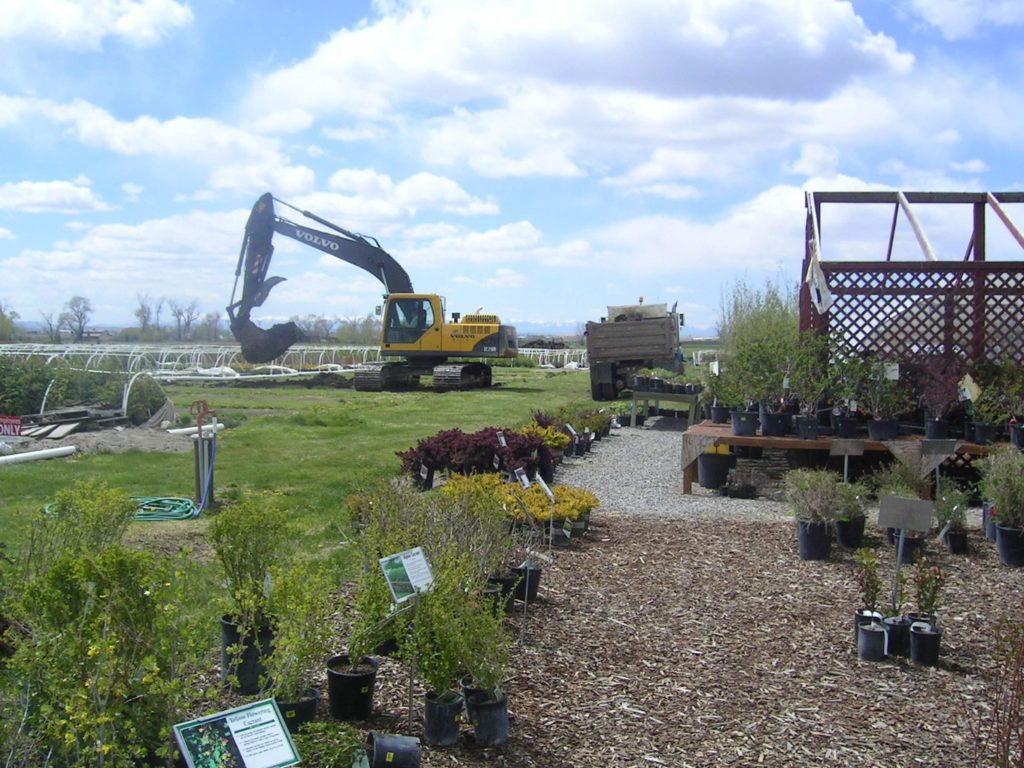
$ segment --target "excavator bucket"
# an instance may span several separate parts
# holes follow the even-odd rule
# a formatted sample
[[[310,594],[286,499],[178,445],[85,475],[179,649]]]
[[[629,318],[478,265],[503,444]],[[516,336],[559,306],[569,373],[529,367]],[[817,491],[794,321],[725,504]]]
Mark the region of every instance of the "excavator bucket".
[[[266,363],[282,355],[290,346],[304,337],[293,321],[272,326],[269,330],[264,330],[250,320],[251,308],[262,306],[273,287],[284,281],[284,277],[266,277],[273,252],[271,241],[273,232],[274,210],[272,197],[269,193],[260,197],[252,210],[246,226],[246,234],[236,276],[244,269],[244,278],[241,301],[228,307],[231,331],[240,345],[243,356],[249,363]]]
[[[238,317],[231,321],[231,331],[240,345],[243,357],[250,363],[265,363],[273,360],[281,355],[293,344],[303,339],[303,335],[294,322],[277,324],[266,330],[259,327],[249,319]]]

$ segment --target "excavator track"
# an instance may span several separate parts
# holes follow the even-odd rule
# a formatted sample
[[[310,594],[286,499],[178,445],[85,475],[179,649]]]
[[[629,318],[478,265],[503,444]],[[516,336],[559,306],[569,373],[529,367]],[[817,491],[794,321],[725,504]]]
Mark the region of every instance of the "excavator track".
[[[358,391],[378,391],[405,388],[417,385],[420,378],[406,365],[402,363],[368,363],[355,368],[353,383],[354,389]]]
[[[481,363],[457,363],[434,366],[433,371],[433,388],[435,392],[439,392],[490,387],[492,382],[492,373],[491,366]]]

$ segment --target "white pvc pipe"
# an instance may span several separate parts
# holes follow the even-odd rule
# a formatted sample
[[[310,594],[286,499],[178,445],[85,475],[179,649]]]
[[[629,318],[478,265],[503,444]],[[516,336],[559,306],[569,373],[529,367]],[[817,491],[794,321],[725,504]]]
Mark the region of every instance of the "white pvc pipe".
[[[166,430],[169,434],[182,435],[194,435],[198,433],[198,426],[189,427],[170,429]],[[203,433],[204,435],[215,430],[219,433],[224,430],[225,426],[224,424],[219,422],[215,424],[203,424]]]
[[[77,450],[76,446],[64,446],[36,451],[20,453],[0,457],[0,465],[23,463],[37,460],[62,457],[73,454]]]

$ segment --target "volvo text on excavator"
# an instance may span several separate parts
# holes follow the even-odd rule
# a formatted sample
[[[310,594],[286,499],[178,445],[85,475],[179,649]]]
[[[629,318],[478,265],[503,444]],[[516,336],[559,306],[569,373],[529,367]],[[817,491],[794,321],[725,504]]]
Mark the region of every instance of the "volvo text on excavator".
[[[441,391],[491,386],[491,367],[483,362],[449,362],[450,358],[466,359],[515,357],[518,351],[515,327],[501,324],[496,315],[452,313],[451,321],[446,323],[444,299],[438,295],[415,293],[406,271],[374,238],[350,232],[314,214],[300,210],[266,193],[256,202],[249,217],[235,274],[235,285],[228,311],[232,333],[240,344],[244,359],[253,363],[267,362],[281,356],[292,344],[302,340],[302,333],[294,322],[278,324],[265,331],[249,319],[252,308],[262,306],[272,289],[286,278],[267,276],[273,252],[272,238],[275,232],[366,270],[380,280],[385,287],[380,352],[383,362],[363,365],[355,370],[354,388],[373,391],[415,385],[421,376],[432,375],[434,390]],[[274,200],[333,231],[326,232],[291,222],[275,214]],[[239,277],[244,271],[241,298],[235,301]]]

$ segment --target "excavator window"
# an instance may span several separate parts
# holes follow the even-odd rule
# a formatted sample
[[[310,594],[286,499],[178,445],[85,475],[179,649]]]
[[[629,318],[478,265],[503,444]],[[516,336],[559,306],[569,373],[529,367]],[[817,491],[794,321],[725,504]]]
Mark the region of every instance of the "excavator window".
[[[434,324],[434,315],[432,306],[428,299],[397,299],[390,304],[386,320],[387,328],[385,343],[412,343],[417,341],[424,332]]]

